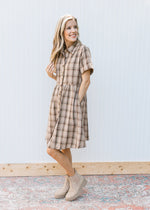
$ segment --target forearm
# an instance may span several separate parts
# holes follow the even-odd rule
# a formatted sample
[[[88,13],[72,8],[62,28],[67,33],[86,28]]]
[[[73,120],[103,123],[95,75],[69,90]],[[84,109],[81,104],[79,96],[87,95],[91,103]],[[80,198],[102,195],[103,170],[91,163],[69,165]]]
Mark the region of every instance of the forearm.
[[[86,93],[88,88],[90,84],[90,80],[84,80],[86,81],[83,80],[80,86],[79,90],[79,94],[80,102],[81,102]]]
[[[56,78],[56,74],[55,76],[54,73],[52,78],[55,80],[58,80]]]
[[[51,77],[51,78],[56,80],[56,75],[52,74],[54,73],[47,72],[48,76]]]

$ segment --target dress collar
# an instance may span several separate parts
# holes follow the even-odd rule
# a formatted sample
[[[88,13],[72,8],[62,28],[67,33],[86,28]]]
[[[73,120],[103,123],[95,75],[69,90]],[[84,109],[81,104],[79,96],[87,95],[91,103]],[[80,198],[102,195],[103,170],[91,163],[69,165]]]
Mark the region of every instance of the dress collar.
[[[62,55],[63,54],[67,52],[71,53],[72,54],[73,54],[77,46],[78,47],[81,43],[81,41],[77,39],[71,46],[67,48],[63,47],[63,49],[61,51]]]

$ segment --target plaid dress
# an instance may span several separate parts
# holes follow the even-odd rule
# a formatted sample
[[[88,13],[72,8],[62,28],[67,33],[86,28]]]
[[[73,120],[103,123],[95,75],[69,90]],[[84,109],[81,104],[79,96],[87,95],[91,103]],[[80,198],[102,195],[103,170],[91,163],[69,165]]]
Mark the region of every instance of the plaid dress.
[[[90,51],[88,47],[82,44],[80,40],[78,40],[67,49],[63,48],[60,52],[57,62],[56,67],[56,85],[54,88],[50,104],[46,134],[45,138],[48,146],[50,148],[61,150],[67,148],[81,148],[86,147],[86,140],[89,140],[88,120],[87,105],[87,95],[85,95],[80,103],[79,96],[79,90],[82,80],[82,73],[91,68],[90,74],[94,72],[93,65],[91,59],[91,55]]]

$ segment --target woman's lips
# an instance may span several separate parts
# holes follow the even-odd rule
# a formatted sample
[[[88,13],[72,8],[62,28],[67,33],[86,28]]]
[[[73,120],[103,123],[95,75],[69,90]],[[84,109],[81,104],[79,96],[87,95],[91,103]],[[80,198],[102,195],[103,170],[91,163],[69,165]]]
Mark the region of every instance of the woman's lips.
[[[77,36],[75,35],[71,35],[69,36],[75,38]]]

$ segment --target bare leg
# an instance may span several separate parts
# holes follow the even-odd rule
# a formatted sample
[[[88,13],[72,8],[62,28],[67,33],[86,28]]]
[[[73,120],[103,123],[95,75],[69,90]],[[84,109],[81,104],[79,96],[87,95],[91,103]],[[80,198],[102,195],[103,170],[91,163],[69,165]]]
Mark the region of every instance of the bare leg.
[[[71,153],[70,148],[65,148],[67,149],[62,149],[62,151],[69,159],[71,163],[72,166],[72,157]]]
[[[69,156],[70,154],[65,148],[65,153],[64,153],[61,151],[56,149],[48,148],[47,149],[47,153],[55,159],[66,171],[66,172],[69,176],[73,176],[75,172],[74,173],[74,168],[72,168],[72,164],[69,158],[68,159],[68,155],[67,157],[68,154]],[[66,154],[66,151],[67,151],[67,154],[67,155]]]

